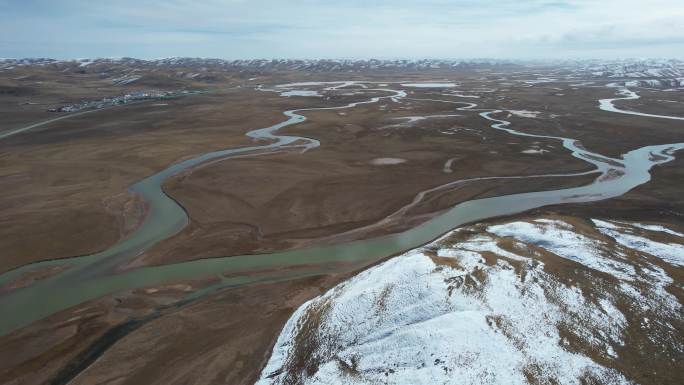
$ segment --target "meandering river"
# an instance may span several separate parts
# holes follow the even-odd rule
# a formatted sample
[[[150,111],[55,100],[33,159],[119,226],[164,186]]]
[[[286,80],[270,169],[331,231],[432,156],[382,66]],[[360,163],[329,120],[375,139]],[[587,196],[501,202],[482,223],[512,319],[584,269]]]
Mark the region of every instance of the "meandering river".
[[[481,117],[491,122],[491,127],[511,134],[560,141],[574,156],[596,166],[597,179],[584,186],[471,200],[458,204],[443,214],[405,232],[366,240],[268,254],[235,256],[198,260],[161,266],[137,268],[118,273],[117,268],[159,242],[176,234],[188,224],[188,218],[182,207],[164,193],[161,186],[170,177],[207,161],[280,150],[289,146],[297,146],[309,149],[321,145],[317,140],[303,137],[279,135],[278,130],[307,120],[301,113],[309,111],[353,108],[362,104],[375,103],[383,99],[398,101],[407,96],[403,90],[363,87],[367,90],[388,92],[388,96],[381,96],[343,106],[292,110],[284,113],[288,119],[276,125],[251,131],[247,135],[265,143],[257,145],[207,153],[175,164],[133,185],[130,189],[132,193],[139,194],[149,206],[149,213],[137,231],[103,252],[85,256],[34,263],[0,275],[0,286],[28,272],[52,266],[69,265],[68,269],[54,276],[0,296],[0,336],[61,310],[110,293],[182,279],[190,279],[230,273],[217,287],[240,285],[261,280],[277,280],[322,273],[344,269],[344,262],[371,262],[422,245],[457,227],[466,223],[554,204],[596,201],[618,196],[650,180],[650,169],[655,165],[672,161],[675,151],[684,149],[684,143],[647,146],[631,151],[619,158],[611,158],[584,149],[577,139],[529,134],[510,129],[510,122],[494,117],[501,111],[493,110],[480,113]],[[623,98],[600,100],[600,109],[620,113],[632,113],[610,108],[613,101],[633,98],[623,93]],[[261,270],[275,271],[264,275],[246,274]],[[551,174],[532,177],[570,176],[578,174],[559,175]],[[475,103],[461,103],[472,108]]]

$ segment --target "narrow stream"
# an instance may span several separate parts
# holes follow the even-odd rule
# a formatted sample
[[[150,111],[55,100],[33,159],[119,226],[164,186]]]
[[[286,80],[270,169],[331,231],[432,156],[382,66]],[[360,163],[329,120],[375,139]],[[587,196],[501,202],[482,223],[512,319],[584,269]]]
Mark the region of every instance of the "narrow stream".
[[[3,315],[0,319],[0,335],[4,335],[23,326],[61,310],[110,293],[176,280],[213,276],[223,273],[230,273],[230,277],[223,279],[221,286],[234,286],[262,280],[277,280],[343,270],[346,262],[371,263],[381,258],[420,246],[465,223],[516,213],[539,207],[563,203],[591,202],[618,196],[650,180],[650,169],[655,165],[674,160],[674,152],[684,148],[684,143],[647,146],[629,152],[616,160],[584,149],[578,140],[568,138],[528,134],[511,129],[509,122],[491,117],[500,111],[483,112],[479,115],[493,123],[490,127],[517,135],[561,141],[573,156],[593,164],[599,177],[586,186],[477,199],[460,203],[445,213],[405,232],[366,240],[268,254],[235,256],[200,260],[154,267],[145,267],[117,273],[115,268],[161,241],[181,231],[188,222],[186,213],[176,202],[163,193],[161,186],[166,179],[182,171],[212,159],[223,158],[278,149],[302,141],[308,149],[318,146],[318,140],[300,137],[276,135],[280,128],[303,122],[306,118],[298,113],[308,111],[350,108],[388,98],[396,100],[407,96],[404,91],[381,88],[372,90],[392,92],[392,94],[338,107],[302,109],[284,112],[288,120],[266,128],[251,131],[247,134],[252,138],[269,140],[268,144],[207,153],[178,163],[133,185],[130,191],[140,194],[151,208],[145,221],[134,234],[101,253],[67,259],[41,262],[22,267],[0,276],[0,286],[26,272],[45,267],[69,264],[71,268],[55,276],[0,296],[0,305]],[[267,269],[277,271],[265,277],[246,273]]]
[[[621,100],[635,100],[641,98],[636,92],[632,91],[625,87],[621,87],[617,86],[618,92],[623,97],[610,99],[603,99],[599,101],[599,108],[605,111],[645,117],[650,117],[675,120],[684,120],[684,117],[681,117],[665,115],[651,114],[628,110],[618,109],[613,103],[614,101]],[[616,86],[610,85],[608,87],[614,87]]]

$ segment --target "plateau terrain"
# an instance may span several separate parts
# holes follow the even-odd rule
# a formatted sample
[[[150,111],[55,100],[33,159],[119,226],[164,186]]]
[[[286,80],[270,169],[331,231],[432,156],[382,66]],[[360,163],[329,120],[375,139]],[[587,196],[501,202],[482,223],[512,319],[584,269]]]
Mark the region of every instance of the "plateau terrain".
[[[580,60],[552,61],[478,60],[235,60],[172,58],[151,60],[119,59],[0,59],[0,384],[164,384],[681,384],[684,369],[684,60]]]

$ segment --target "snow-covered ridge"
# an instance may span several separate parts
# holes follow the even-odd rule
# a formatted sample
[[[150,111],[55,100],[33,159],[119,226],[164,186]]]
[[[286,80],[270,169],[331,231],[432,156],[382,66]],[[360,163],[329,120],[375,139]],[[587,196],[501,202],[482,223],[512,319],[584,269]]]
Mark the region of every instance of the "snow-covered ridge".
[[[675,368],[684,351],[682,335],[682,305],[667,289],[674,281],[665,271],[678,268],[671,259],[652,253],[666,236],[668,243],[683,245],[684,241],[679,232],[655,225],[599,220],[591,221],[574,218],[544,218],[489,226],[477,225],[455,231],[424,247],[406,253],[367,270],[301,306],[287,323],[257,384],[549,384],[630,384],[641,369],[622,364],[622,360],[652,362]],[[626,233],[642,237],[641,243],[620,241]],[[605,228],[615,232],[606,235]]]
[[[606,59],[564,60],[551,64],[558,66],[569,68],[580,68],[586,71],[591,71],[599,75],[641,74],[642,76],[653,76],[654,72],[667,74],[667,70],[679,70],[684,62],[680,59],[672,58],[625,58],[621,59]],[[645,74],[652,73],[650,75]]]
[[[201,58],[175,57],[146,60],[125,57],[123,58],[106,58],[59,60],[46,58],[0,59],[0,71],[9,70],[20,67],[33,66],[62,69],[71,67],[77,71],[95,72],[118,66],[154,70],[161,67],[178,69],[177,77],[196,79],[208,71],[244,71],[256,74],[277,71],[333,72],[354,72],[374,70],[400,70],[417,71],[462,69],[489,70],[491,74],[508,75],[513,73],[533,75],[533,79],[522,80],[530,85],[566,79],[589,80],[609,79],[614,80],[639,81],[654,87],[665,87],[668,83],[674,88],[674,83],[681,84],[681,80],[684,76],[684,61],[675,59],[646,59],[555,61],[537,61],[478,59],[467,59],[463,60],[449,59],[382,60],[378,59],[254,59],[232,60]]]
[[[610,83],[610,86],[619,87],[639,87],[643,88],[665,90],[669,91],[684,90],[684,77],[677,78],[670,78],[650,79],[628,80],[615,81]]]
[[[31,66],[66,65],[70,64],[85,67],[97,66],[99,64],[119,64],[134,65],[140,67],[166,66],[175,67],[202,67],[232,69],[247,69],[264,71],[273,70],[302,70],[324,72],[370,70],[393,69],[401,69],[418,70],[508,66],[513,65],[512,61],[487,59],[454,60],[440,59],[394,60],[364,59],[360,60],[344,59],[337,60],[331,59],[265,59],[231,60],[200,58],[173,57],[150,60],[145,60],[130,58],[104,58],[90,59],[58,60],[42,58],[16,59],[0,59],[0,68],[11,66]]]
[[[205,58],[173,57],[148,60],[123,57],[125,58],[104,58],[61,60],[45,58],[0,59],[0,68],[11,66],[25,66],[74,65],[84,68],[100,64],[123,64],[139,66],[204,67],[238,68],[247,69],[278,70],[296,69],[303,70],[336,71],[392,68],[417,69],[435,69],[522,66],[550,67],[563,68],[601,78],[684,78],[684,62],[676,59],[658,59],[643,60],[639,59],[619,60],[595,60],[536,63],[517,60],[471,59],[458,60],[452,59],[417,59],[413,60],[403,59],[391,60],[369,59],[254,59],[232,60]]]

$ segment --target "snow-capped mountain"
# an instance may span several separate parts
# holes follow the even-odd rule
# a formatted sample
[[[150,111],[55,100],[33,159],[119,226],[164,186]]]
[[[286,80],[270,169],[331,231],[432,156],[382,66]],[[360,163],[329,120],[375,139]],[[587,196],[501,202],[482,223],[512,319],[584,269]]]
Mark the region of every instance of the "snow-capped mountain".
[[[417,70],[465,68],[511,66],[513,62],[507,61],[483,59],[461,60],[426,59],[416,60],[380,60],[376,59],[360,60],[306,59],[269,59],[233,60],[174,57],[150,60],[145,60],[130,58],[108,58],[65,60],[59,60],[39,58],[31,59],[5,59],[0,62],[0,69],[4,68],[29,65],[46,66],[54,65],[63,66],[76,66],[80,68],[95,67],[103,65],[124,65],[142,67],[194,67],[219,68],[231,70],[239,70],[243,69],[264,71],[291,70],[302,70],[318,72],[326,72],[394,69]]]

